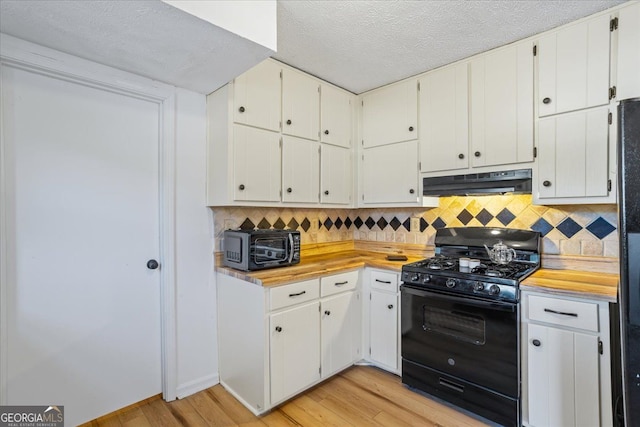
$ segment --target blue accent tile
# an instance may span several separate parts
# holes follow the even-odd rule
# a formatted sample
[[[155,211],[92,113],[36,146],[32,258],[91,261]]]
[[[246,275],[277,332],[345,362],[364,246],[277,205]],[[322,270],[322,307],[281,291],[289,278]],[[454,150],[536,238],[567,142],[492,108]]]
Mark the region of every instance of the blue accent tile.
[[[292,230],[297,230],[299,226],[298,222],[294,219],[296,218],[292,218],[287,225],[288,228]]]
[[[347,217],[344,222],[345,227],[348,229],[350,229],[351,225],[353,224],[352,220],[348,217]]]
[[[343,223],[340,217],[338,217],[334,223],[335,226],[338,230],[342,227]]]
[[[333,223],[329,217],[327,217],[323,223],[326,229],[329,230],[330,230],[333,224]]]
[[[284,229],[286,225],[282,219],[280,218],[279,217],[273,225],[273,228],[276,229],[280,229],[280,230]]]
[[[541,218],[539,218],[530,228],[531,228],[531,230],[540,232],[542,236],[546,236],[553,228],[545,219]]]
[[[271,224],[265,219],[267,218],[263,218],[258,224],[257,227],[260,229],[269,229],[271,228]]]
[[[397,217],[393,217],[389,224],[395,232],[402,224],[400,222]]]
[[[305,217],[301,224],[300,224],[304,232],[307,232],[310,228],[311,224],[308,218]]]
[[[510,211],[506,208],[504,208],[496,217],[502,224],[506,226],[510,223],[516,218],[511,211]]]
[[[423,218],[420,218],[420,232],[424,232],[429,225],[427,221]]]
[[[602,217],[599,217],[586,227],[588,231],[599,239],[603,239],[604,238],[616,230],[616,227],[611,224]]]
[[[240,226],[240,229],[243,230],[252,230],[256,227],[255,226],[252,221],[248,218],[246,218]]]
[[[388,223],[384,217],[381,217],[376,223],[381,230],[384,230]]]
[[[371,230],[375,224],[375,221],[370,217],[369,216],[365,222],[365,225]]]
[[[439,229],[444,228],[446,227],[446,223],[439,217],[431,224],[435,229]]]
[[[494,217],[490,212],[483,208],[476,216],[476,218],[482,225],[486,226]]]
[[[473,219],[473,215],[470,213],[465,209],[464,208],[457,217],[459,221],[465,225],[466,225]]]
[[[555,227],[560,231],[568,238],[570,238],[583,229],[583,227],[578,224],[572,219],[568,217]]]
[[[363,224],[363,220],[358,216],[354,221],[353,223],[357,229],[359,229],[361,228]]]

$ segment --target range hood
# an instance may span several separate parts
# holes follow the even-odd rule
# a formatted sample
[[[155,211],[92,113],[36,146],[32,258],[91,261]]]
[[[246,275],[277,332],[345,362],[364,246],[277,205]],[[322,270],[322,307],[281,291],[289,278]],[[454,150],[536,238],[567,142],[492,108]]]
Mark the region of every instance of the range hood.
[[[514,170],[439,177],[433,177],[423,178],[423,196],[453,196],[476,195],[492,195],[509,193],[520,194],[531,194],[531,169]]]

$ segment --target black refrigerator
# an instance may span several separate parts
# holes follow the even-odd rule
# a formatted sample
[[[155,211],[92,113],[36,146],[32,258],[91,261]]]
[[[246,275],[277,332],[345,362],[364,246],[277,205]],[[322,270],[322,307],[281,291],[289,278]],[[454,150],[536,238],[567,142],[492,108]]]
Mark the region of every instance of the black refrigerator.
[[[622,371],[625,419],[626,426],[640,426],[640,98],[621,101],[618,108],[618,123],[619,205],[620,261],[620,308],[622,351]]]

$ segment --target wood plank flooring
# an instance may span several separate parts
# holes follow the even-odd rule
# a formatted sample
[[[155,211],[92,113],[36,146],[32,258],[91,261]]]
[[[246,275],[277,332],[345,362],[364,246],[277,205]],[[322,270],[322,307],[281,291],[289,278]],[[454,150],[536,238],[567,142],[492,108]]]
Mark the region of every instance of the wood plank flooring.
[[[378,426],[461,427],[479,427],[485,424],[411,391],[402,385],[399,377],[373,367],[356,366],[346,370],[283,404],[262,417],[256,417],[236,400],[220,385],[215,386],[180,400],[166,402],[159,398],[152,398],[87,423],[82,427],[94,427],[113,426],[117,427],[162,426],[279,427],[299,426],[310,427]]]

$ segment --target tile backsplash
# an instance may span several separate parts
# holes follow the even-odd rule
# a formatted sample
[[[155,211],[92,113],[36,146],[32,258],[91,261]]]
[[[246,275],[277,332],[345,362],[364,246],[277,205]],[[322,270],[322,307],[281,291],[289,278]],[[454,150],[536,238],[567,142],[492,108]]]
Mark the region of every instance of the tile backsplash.
[[[303,244],[347,240],[369,240],[387,242],[432,244],[437,229],[444,227],[480,226],[528,229],[540,231],[543,236],[543,253],[552,254],[618,257],[617,205],[585,205],[543,206],[533,205],[531,195],[512,195],[507,196],[457,197],[441,197],[438,208],[337,209],[308,209],[233,207],[214,208],[216,251],[221,249],[222,232],[226,229],[243,228],[287,228],[300,230]]]

